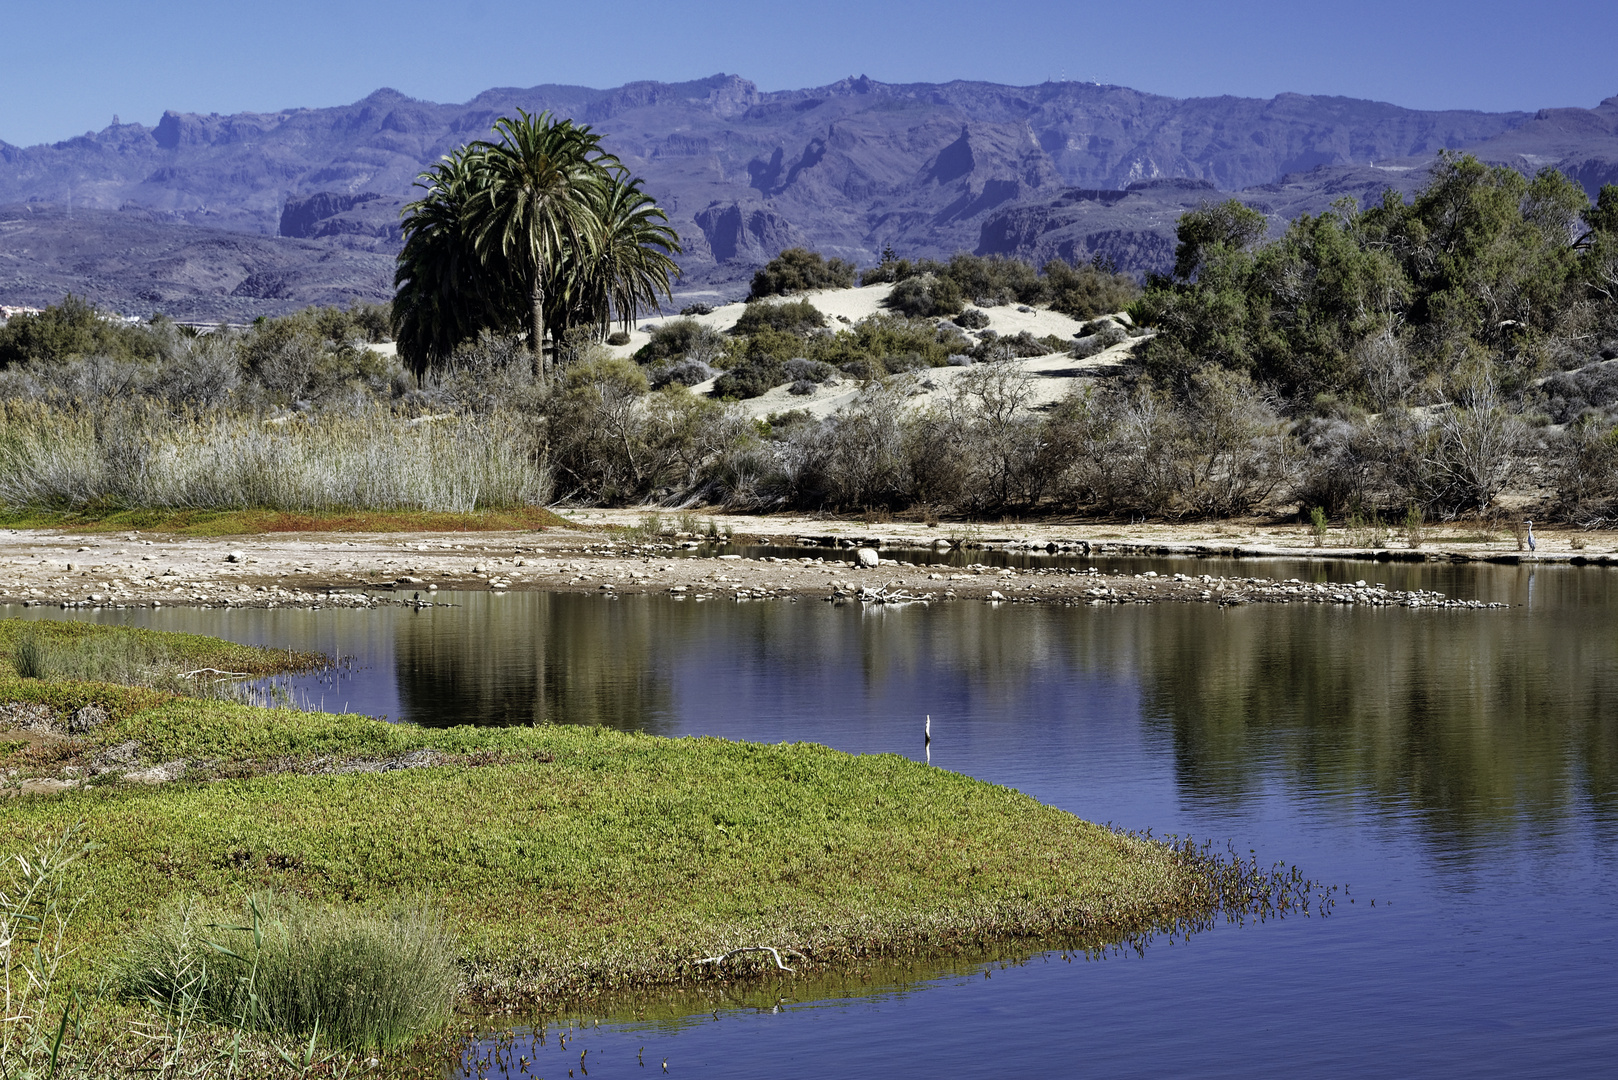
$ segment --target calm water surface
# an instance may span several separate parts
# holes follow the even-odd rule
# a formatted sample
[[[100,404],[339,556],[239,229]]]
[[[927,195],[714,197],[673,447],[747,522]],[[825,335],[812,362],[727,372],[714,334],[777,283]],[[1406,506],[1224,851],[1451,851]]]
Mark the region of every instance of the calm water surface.
[[[568,722],[770,741],[813,740],[851,751],[921,755],[921,717],[933,716],[933,764],[1017,788],[1090,819],[1218,840],[1352,889],[1330,917],[1216,929],[1183,943],[1092,962],[1043,953],[995,962],[783,982],[717,997],[667,995],[556,1023],[580,1025],[566,1047],[518,1040],[532,1076],[563,1077],[586,1048],[592,1078],[662,1074],[697,1077],[974,1076],[1602,1076],[1618,1064],[1618,573],[1596,568],[1132,561],[1134,567],[1331,580],[1367,579],[1518,605],[1507,611],[1355,610],[1324,606],[1051,608],[967,603],[882,610],[809,601],[741,603],[627,596],[440,594],[458,605],[421,611],[121,611],[76,616],[181,629],[353,658],[351,673],[297,687],[311,703],[434,724]]]

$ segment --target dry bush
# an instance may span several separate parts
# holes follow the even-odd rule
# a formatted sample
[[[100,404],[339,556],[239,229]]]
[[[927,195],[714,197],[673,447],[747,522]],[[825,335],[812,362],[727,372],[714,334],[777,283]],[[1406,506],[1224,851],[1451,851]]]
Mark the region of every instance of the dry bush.
[[[463,512],[484,508],[541,504],[548,499],[550,480],[538,461],[533,424],[511,413],[408,421],[381,409],[271,422],[239,416],[172,418],[156,409],[138,404],[95,411],[65,411],[38,404],[7,403],[0,411],[0,504],[15,508],[153,507],[211,509],[263,508],[285,510],[387,509]]]
[[[1559,515],[1576,524],[1606,523],[1618,513],[1618,427],[1589,414],[1569,426],[1553,447],[1551,465]]]

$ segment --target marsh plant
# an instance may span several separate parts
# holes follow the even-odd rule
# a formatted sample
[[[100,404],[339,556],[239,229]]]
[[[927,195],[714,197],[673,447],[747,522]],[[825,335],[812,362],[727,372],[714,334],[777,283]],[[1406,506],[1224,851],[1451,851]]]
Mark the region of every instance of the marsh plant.
[[[1318,506],[1311,509],[1309,513],[1311,530],[1313,537],[1313,546],[1318,548],[1324,546],[1329,526],[1327,516],[1324,508]]]
[[[246,674],[208,671],[186,671],[182,658],[160,641],[136,635],[108,634],[62,637],[33,625],[18,635],[12,649],[12,665],[20,677],[47,682],[77,682],[104,683],[160,689],[184,696],[236,701],[241,695],[238,679]]]
[[[262,893],[249,897],[241,911],[207,909],[191,901],[171,908],[134,942],[118,973],[118,986],[126,996],[151,1004],[175,1021],[199,1019],[233,1028],[325,1042],[349,1050],[396,1048],[448,1021],[459,986],[452,936],[442,913],[427,905],[400,903],[381,911],[309,903],[289,894]]]
[[[13,647],[13,664],[19,676],[44,681],[75,681],[185,689],[193,686],[193,680],[182,679],[183,665],[180,657],[160,641],[132,635],[86,635],[66,638],[50,634],[37,627],[31,627],[19,634]]]
[[[10,875],[0,892],[0,1003],[0,1076],[26,1078],[57,1076],[73,1014],[73,1001],[61,993],[58,984],[63,965],[69,956],[69,927],[79,905],[69,894],[71,867],[89,850],[71,826],[53,839],[41,840],[9,862]]]

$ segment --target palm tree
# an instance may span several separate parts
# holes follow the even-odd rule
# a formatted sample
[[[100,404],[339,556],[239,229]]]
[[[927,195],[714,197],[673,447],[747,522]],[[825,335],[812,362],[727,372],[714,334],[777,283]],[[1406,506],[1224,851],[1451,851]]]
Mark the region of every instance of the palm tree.
[[[485,265],[501,264],[528,300],[529,343],[535,358],[536,374],[544,374],[543,352],[547,329],[547,291],[565,256],[594,251],[601,227],[595,209],[602,201],[617,159],[599,149],[599,135],[568,120],[554,121],[548,112],[533,116],[521,110],[517,120],[503,117],[494,124],[499,142],[476,142],[467,149],[476,161],[477,180],[463,219],[470,245]]]
[[[549,325],[566,327],[589,326],[598,340],[607,335],[615,318],[627,330],[643,308],[657,308],[659,297],[670,297],[669,277],[680,272],[672,256],[682,252],[677,233],[665,224],[667,217],[641,189],[642,181],[617,169],[593,209],[599,224],[593,249],[581,252],[567,250],[547,295],[547,318]]]
[[[673,258],[682,248],[665,215],[616,159],[598,149],[598,137],[586,127],[520,112],[518,120],[503,118],[494,124],[501,141],[473,143],[447,156],[417,179],[424,197],[405,206],[403,228],[406,239],[397,264],[393,323],[401,354],[418,373],[447,361],[456,346],[486,330],[510,334],[526,330],[537,376],[543,374],[545,337],[573,326],[589,326],[599,340],[615,318],[628,328],[641,310],[670,295],[669,276],[680,272]]]
[[[680,272],[672,256],[682,253],[677,233],[667,224],[667,217],[651,197],[641,190],[642,180],[619,173],[609,187],[597,211],[602,227],[594,262],[596,280],[623,328],[628,331],[642,307],[658,308],[658,298],[671,299],[670,276]],[[599,322],[605,332],[611,321],[604,305]]]
[[[424,196],[404,207],[403,231],[406,239],[398,259],[392,315],[393,331],[401,355],[418,374],[446,361],[457,344],[475,336],[481,328],[515,331],[506,312],[513,308],[509,282],[486,268],[468,241],[464,218],[480,179],[479,162],[470,148],[462,147],[419,176],[416,184],[426,190]]]

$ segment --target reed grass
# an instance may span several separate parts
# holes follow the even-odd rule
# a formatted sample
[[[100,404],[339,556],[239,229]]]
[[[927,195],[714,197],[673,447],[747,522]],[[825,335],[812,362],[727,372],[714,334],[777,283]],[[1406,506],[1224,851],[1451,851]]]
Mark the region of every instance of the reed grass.
[[[243,909],[203,908],[190,899],[168,907],[153,924],[137,935],[128,955],[119,962],[116,982],[123,995],[150,1004],[173,1016],[195,1015],[219,1025],[320,1040],[348,1050],[388,1049],[405,1045],[449,1021],[459,984],[454,941],[441,911],[422,903],[396,902],[383,910],[310,903],[291,894],[266,891],[249,897]]]
[[[0,402],[0,504],[10,509],[77,510],[87,508],[258,509],[288,511],[411,510],[465,514],[484,509],[539,505],[549,498],[550,486],[531,423],[511,413],[405,420],[380,407],[275,422],[234,414],[174,418],[146,405],[98,411],[59,409],[39,402]]]
[[[0,1009],[0,1077],[55,1077],[72,1017],[72,1002],[58,993],[58,981],[70,956],[69,929],[78,906],[67,891],[69,873],[86,850],[75,826],[69,825],[47,840],[38,840],[6,862],[10,877],[0,889]]]
[[[196,635],[69,621],[0,619],[0,700],[44,703],[58,712],[72,712],[84,704],[97,703],[118,716],[175,697],[239,700],[238,680],[317,668],[327,661],[319,655],[244,646]]]

